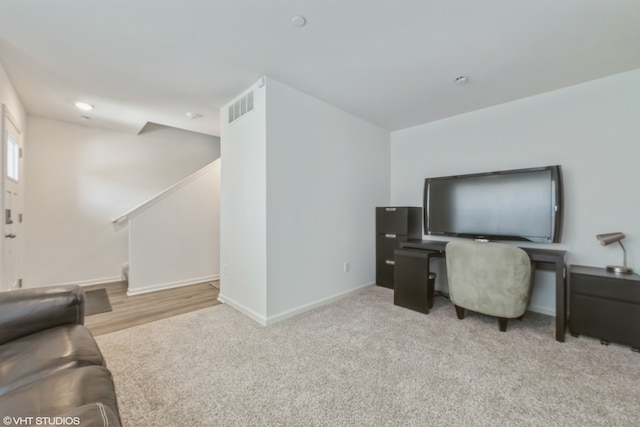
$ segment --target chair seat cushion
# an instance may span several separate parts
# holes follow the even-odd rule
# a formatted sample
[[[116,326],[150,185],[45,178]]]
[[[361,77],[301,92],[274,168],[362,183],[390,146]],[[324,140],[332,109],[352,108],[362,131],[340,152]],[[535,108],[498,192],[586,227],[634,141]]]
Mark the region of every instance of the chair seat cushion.
[[[85,366],[79,368],[63,370],[45,377],[4,394],[0,396],[0,415],[14,417],[46,417],[59,416],[82,406],[94,403],[99,403],[109,408],[114,414],[118,413],[115,392],[110,372],[103,366]]]
[[[75,367],[96,365],[103,366],[105,362],[101,352],[88,329],[81,325],[64,325],[33,334],[0,346],[0,395],[4,394],[58,371]]]

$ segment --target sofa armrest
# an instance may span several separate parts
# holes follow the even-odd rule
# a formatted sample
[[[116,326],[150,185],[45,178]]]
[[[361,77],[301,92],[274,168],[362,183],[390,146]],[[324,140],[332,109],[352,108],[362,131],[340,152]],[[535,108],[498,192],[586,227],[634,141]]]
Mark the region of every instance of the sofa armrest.
[[[75,285],[51,287],[26,289],[4,292],[0,292],[0,345],[8,342],[50,328],[67,324],[84,324],[85,297],[83,289]]]

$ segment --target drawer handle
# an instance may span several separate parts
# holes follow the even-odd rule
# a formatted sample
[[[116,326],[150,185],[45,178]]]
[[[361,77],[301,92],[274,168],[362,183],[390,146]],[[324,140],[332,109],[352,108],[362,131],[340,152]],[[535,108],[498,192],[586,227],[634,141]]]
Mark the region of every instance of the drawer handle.
[[[385,263],[388,265],[395,265],[395,262],[392,260],[385,260]]]
[[[392,207],[388,207],[384,209],[388,212],[395,212],[396,210],[396,208]]]
[[[385,237],[390,239],[394,239],[396,238],[396,234],[385,234]]]

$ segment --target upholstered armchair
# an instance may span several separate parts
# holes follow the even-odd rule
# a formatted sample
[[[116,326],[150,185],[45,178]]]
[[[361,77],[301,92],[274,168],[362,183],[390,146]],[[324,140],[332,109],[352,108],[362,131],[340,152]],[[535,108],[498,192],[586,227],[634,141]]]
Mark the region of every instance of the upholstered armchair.
[[[530,297],[533,273],[532,263],[527,253],[518,247],[500,243],[465,240],[450,241],[446,246],[446,261],[450,298],[456,309],[457,317],[463,320],[466,309],[498,318],[500,331],[506,331],[508,319],[521,318],[527,309]]]

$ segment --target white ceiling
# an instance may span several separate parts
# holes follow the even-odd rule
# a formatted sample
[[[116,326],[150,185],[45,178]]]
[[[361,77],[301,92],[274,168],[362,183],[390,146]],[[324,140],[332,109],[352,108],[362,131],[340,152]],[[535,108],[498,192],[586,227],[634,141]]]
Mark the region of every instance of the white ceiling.
[[[218,109],[265,74],[391,131],[502,103],[640,67],[640,0],[206,0],[1,0],[0,5],[0,59],[29,114],[138,133],[147,121],[218,136]],[[79,98],[95,105],[89,124],[72,104]],[[304,15],[309,23],[303,29],[291,25],[293,15]],[[468,75],[468,84],[459,87],[452,82],[458,75]],[[186,111],[201,113],[203,118],[189,120]]]

